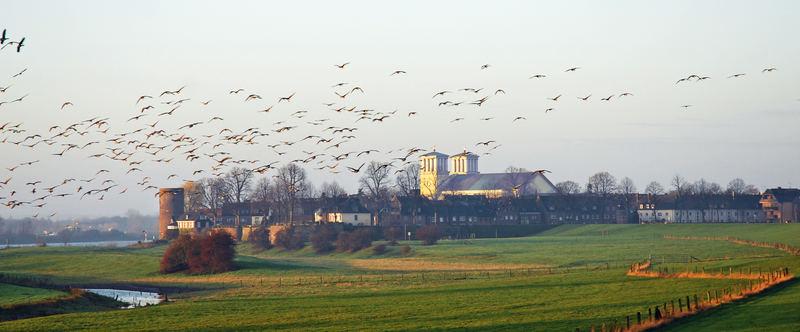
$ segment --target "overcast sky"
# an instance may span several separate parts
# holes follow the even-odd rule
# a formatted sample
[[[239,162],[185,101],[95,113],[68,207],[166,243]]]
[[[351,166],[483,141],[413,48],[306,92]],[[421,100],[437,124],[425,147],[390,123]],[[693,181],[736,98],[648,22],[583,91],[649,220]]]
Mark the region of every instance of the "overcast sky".
[[[305,166],[313,183],[335,180],[354,193],[358,177],[342,169],[371,160],[387,161],[399,154],[392,149],[416,147],[452,154],[468,149],[480,154],[481,172],[501,172],[509,165],[531,169],[549,169],[551,182],[570,180],[582,183],[598,170],[633,179],[641,192],[651,180],[667,185],[676,173],[693,182],[701,178],[725,185],[736,176],[761,188],[800,185],[800,71],[799,6],[798,1],[616,1],[482,2],[406,1],[393,3],[370,1],[303,2],[187,1],[5,1],[0,16],[0,23],[11,41],[26,38],[20,54],[11,46],[0,51],[0,87],[12,86],[0,95],[0,103],[29,95],[21,102],[0,105],[0,123],[21,124],[24,134],[2,133],[0,182],[12,178],[0,191],[0,201],[31,200],[66,178],[89,179],[100,169],[110,169],[84,188],[101,188],[100,179],[112,179],[118,185],[100,201],[97,197],[49,199],[44,207],[0,208],[0,217],[44,217],[57,212],[56,218],[123,214],[130,208],[146,214],[157,214],[157,200],[137,182],[159,187],[180,186],[183,180],[208,176],[210,172],[192,176],[193,171],[215,165],[210,159],[188,162],[181,150],[152,157],[140,152],[130,160],[142,160],[141,171],[130,173],[115,160],[86,157],[115,147],[110,135],[133,131],[157,120],[164,130],[196,137],[229,128],[237,133],[254,126],[268,133],[279,120],[298,127],[287,136],[278,132],[259,139],[259,145],[224,147],[236,159],[259,160],[250,167],[277,161],[282,164],[311,152],[334,152],[308,141],[274,151],[265,145],[297,140],[307,135],[332,136],[321,131],[329,125],[360,128],[337,152],[377,149],[381,152],[342,161],[339,175]],[[9,143],[34,134],[46,135],[50,126],[65,126],[94,117],[108,118],[108,132],[61,138],[52,147],[43,143],[31,148]],[[190,98],[175,115],[158,117],[156,112],[127,123],[147,102],[161,112],[170,110],[159,93],[186,85],[179,98]],[[367,120],[355,122],[358,116],[330,109],[343,106],[394,114],[382,122]],[[102,141],[82,151],[72,150],[57,158],[63,143],[82,144]],[[180,126],[196,121],[206,122],[215,115],[225,119],[178,132]],[[479,93],[457,92],[432,98],[437,91],[483,87]],[[333,94],[357,86],[365,90],[342,99]],[[77,192],[77,181],[58,188],[56,192]],[[494,150],[475,144],[489,139],[501,144]],[[675,83],[692,74],[711,79]],[[41,162],[9,171],[4,170],[35,159]],[[466,102],[460,106],[437,106],[445,100]],[[173,156],[170,164],[152,163],[152,159]],[[244,102],[244,97],[252,92],[263,99]],[[26,182],[42,181],[36,194]],[[466,104],[488,95],[481,107]],[[157,97],[135,105],[140,95]],[[291,102],[275,103],[294,92]],[[307,111],[302,119],[292,115],[295,111]],[[229,90],[246,89],[242,94],[229,94]],[[326,120],[325,125],[309,125],[316,120]],[[270,113],[257,112],[274,104]],[[351,62],[341,70],[333,65]],[[338,82],[351,84],[332,89]],[[389,75],[399,69],[406,74]]]

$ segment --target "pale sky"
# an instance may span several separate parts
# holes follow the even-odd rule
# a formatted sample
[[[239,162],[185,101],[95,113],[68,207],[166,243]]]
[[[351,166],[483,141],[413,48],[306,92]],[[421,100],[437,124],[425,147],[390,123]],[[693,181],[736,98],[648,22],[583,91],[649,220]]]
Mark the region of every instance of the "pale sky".
[[[0,217],[68,217],[122,215],[129,209],[156,215],[158,202],[138,181],[159,187],[181,186],[183,180],[209,176],[210,171],[193,176],[193,170],[208,169],[216,163],[207,158],[190,163],[181,149],[152,156],[140,151],[129,160],[143,162],[131,175],[120,161],[86,156],[119,147],[133,153],[133,146],[118,146],[106,140],[159,121],[157,128],[196,137],[229,128],[236,134],[254,126],[271,135],[258,139],[258,145],[219,148],[235,159],[259,160],[249,167],[304,158],[304,151],[328,154],[375,149],[381,152],[341,161],[338,175],[304,164],[314,184],[335,180],[354,193],[358,177],[343,169],[372,160],[386,161],[403,153],[388,150],[417,147],[455,155],[465,148],[480,154],[490,150],[475,143],[492,139],[501,145],[480,159],[481,172],[501,172],[509,165],[531,169],[549,169],[551,182],[571,180],[581,183],[599,170],[634,180],[640,192],[653,179],[666,187],[676,173],[693,182],[701,178],[724,185],[738,176],[760,188],[800,185],[800,133],[800,75],[799,2],[795,1],[614,1],[425,2],[329,1],[312,2],[88,1],[5,1],[0,16],[0,29],[6,29],[10,41],[26,38],[20,54],[12,46],[0,51],[0,87],[12,86],[0,96],[3,103],[28,94],[22,102],[0,105],[0,123],[22,124],[23,133],[0,132],[1,182],[13,178],[0,189],[0,203],[31,200],[66,178],[91,179],[99,169],[109,169],[83,188],[103,188],[99,182],[109,178],[119,184],[99,201],[95,195],[79,199],[78,181],[57,188],[54,193],[74,193],[67,198],[47,199],[44,207],[0,207]],[[96,133],[96,127],[84,136],[73,135],[29,148],[10,143],[38,133],[47,139],[50,126],[65,126],[95,117],[108,118],[107,134]],[[328,126],[360,128],[338,149],[326,149],[310,140],[274,150],[265,146],[315,135],[332,139]],[[382,122],[358,121],[356,115],[331,109],[353,106],[385,113],[398,111]],[[172,107],[161,102],[190,97],[174,115],[158,117]],[[63,144],[83,144],[93,141],[102,142],[81,150],[74,149],[57,158]],[[216,117],[225,119],[178,131],[179,126]],[[139,120],[129,121],[145,104],[157,107]],[[177,98],[157,98],[162,91],[185,87]],[[298,127],[287,133],[273,133],[277,121]],[[432,99],[437,91],[484,88],[478,93],[459,91]],[[692,74],[711,77],[704,81],[675,82]],[[357,86],[365,90],[342,99],[335,96]],[[460,106],[437,106],[445,100],[466,102]],[[7,171],[17,164],[36,160],[41,162]],[[174,157],[170,164],[154,163],[153,159]],[[481,107],[466,104],[488,95]],[[263,99],[244,102],[247,94],[258,94]],[[156,96],[135,105],[140,95]],[[325,125],[315,126],[306,122],[325,119]],[[275,103],[294,92],[291,102]],[[291,116],[297,111],[307,111],[302,119]],[[351,83],[339,88],[330,87],[339,82]],[[231,95],[229,91],[242,88],[245,92]],[[210,144],[198,152],[211,153]],[[333,65],[351,62],[341,70]],[[257,112],[275,104],[269,113]],[[27,67],[22,76],[10,77]],[[538,73],[547,77],[528,79]],[[406,74],[389,75],[399,69]],[[25,183],[43,181],[34,187]]]

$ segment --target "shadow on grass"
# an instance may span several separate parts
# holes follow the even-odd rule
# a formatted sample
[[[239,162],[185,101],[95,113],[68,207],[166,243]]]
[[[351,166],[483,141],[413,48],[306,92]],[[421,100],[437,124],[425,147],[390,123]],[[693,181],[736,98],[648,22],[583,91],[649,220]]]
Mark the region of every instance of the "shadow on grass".
[[[770,288],[758,294],[733,302],[724,304],[701,312],[697,314],[683,317],[661,327],[648,331],[677,330],[681,330],[684,328],[690,328],[692,323],[703,320],[710,319],[716,319],[715,315],[717,315],[721,312],[732,310],[748,305],[787,289],[791,287],[800,286],[800,279],[794,278],[790,280]]]

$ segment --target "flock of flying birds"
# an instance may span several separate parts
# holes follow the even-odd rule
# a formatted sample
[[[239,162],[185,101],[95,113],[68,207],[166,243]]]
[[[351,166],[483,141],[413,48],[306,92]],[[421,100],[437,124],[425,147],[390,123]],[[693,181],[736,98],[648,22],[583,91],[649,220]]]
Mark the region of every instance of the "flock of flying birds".
[[[291,110],[296,92],[288,92],[275,98],[265,98],[259,93],[241,87],[220,93],[243,104],[242,108],[253,108],[253,118],[261,114],[280,117],[268,127],[228,128],[222,114],[211,114],[213,101],[205,98],[198,100],[189,95],[190,87],[185,86],[132,97],[130,113],[124,120],[100,116],[76,120],[66,123],[53,123],[45,130],[38,131],[21,123],[0,120],[0,145],[11,145],[12,149],[33,150],[49,159],[26,160],[5,165],[5,176],[0,176],[0,203],[7,208],[33,207],[37,219],[53,200],[68,198],[102,200],[108,195],[124,195],[134,190],[150,192],[157,197],[159,185],[172,180],[190,181],[201,177],[222,176],[235,167],[263,175],[278,168],[283,163],[295,163],[334,174],[343,172],[361,174],[368,159],[380,154],[384,161],[379,168],[388,168],[398,175],[428,150],[413,146],[404,146],[389,150],[368,149],[354,150],[347,147],[359,140],[359,131],[366,126],[379,126],[401,116],[409,118],[419,115],[414,111],[398,114],[398,110],[386,112],[350,103],[354,95],[366,93],[364,88],[348,81],[331,84],[331,101],[323,103],[324,111]],[[480,87],[465,87],[432,93],[433,108],[469,107],[479,109],[493,98],[499,98],[507,93],[502,89],[487,89]],[[16,175],[23,169],[40,165],[52,167],[67,157],[88,159],[87,165],[104,165],[87,171],[83,177],[70,177],[49,184],[37,179],[23,179]],[[27,93],[14,98],[13,84],[0,86],[0,114],[9,112],[13,104],[22,102]],[[170,174],[164,179],[154,179],[147,175],[153,170],[176,164],[183,172]],[[502,146],[494,140],[476,142],[474,148],[485,154]],[[239,153],[237,147],[251,147],[263,155],[266,147],[270,157],[240,158],[255,153]],[[67,100],[57,107],[57,112],[76,113],[78,106]],[[14,44],[19,53],[25,39],[9,42],[4,29],[1,48]],[[632,93],[625,92],[600,98],[601,102],[631,97]],[[691,75],[675,83],[709,80],[707,76]],[[136,188],[117,181],[121,176],[136,178]],[[543,111],[551,112],[562,98],[560,94],[549,99],[552,104]],[[27,68],[11,76],[11,80],[21,80]],[[388,76],[409,75],[405,70],[393,70]],[[334,65],[335,70],[346,70],[350,62]],[[538,73],[528,79],[545,80],[547,75]],[[299,134],[298,128],[313,131],[316,135]],[[590,100],[590,95],[576,97],[581,103]],[[578,71],[581,67],[572,67],[565,70],[567,74]],[[526,120],[525,116],[515,116],[510,122]],[[484,63],[479,70],[488,70],[491,66]],[[480,121],[491,121],[494,117],[481,117]],[[449,122],[463,121],[464,117],[456,117]],[[322,112],[327,113],[329,117],[316,118]],[[181,119],[180,114],[187,114],[188,122]],[[735,74],[729,78],[740,78],[745,74]],[[763,72],[773,72],[776,68],[766,68]]]

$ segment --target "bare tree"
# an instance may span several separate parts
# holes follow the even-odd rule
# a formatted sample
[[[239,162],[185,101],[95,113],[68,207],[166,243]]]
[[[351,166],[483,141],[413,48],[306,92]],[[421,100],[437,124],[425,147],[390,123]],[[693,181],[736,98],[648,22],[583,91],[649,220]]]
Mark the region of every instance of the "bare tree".
[[[279,195],[279,198],[283,204],[288,210],[289,222],[293,224],[294,209],[297,198],[303,197],[304,193],[308,187],[305,170],[294,163],[290,163],[280,168],[275,181],[276,191]]]
[[[558,192],[564,195],[570,195],[579,194],[581,191],[581,187],[578,183],[573,181],[567,180],[568,181],[563,181],[556,184],[555,187],[557,188]]]
[[[645,190],[645,193],[649,195],[655,196],[663,194],[665,191],[662,185],[655,181],[651,181],[647,186]]]
[[[531,194],[528,190],[528,186],[521,186],[528,178],[530,171],[524,168],[512,166],[508,166],[505,170],[506,176],[504,185],[510,188],[518,188],[511,190],[515,191],[515,196],[523,196]]]
[[[758,194],[759,190],[751,184],[746,184],[744,180],[740,178],[735,178],[728,183],[726,191],[727,193],[740,194]]]
[[[330,182],[323,182],[319,189],[320,195],[325,197],[330,198],[338,197],[347,195],[347,193],[343,187],[336,181]]]
[[[251,198],[257,201],[262,202],[268,202],[272,201],[274,197],[273,192],[271,189],[272,184],[269,177],[263,177],[258,179],[253,188],[251,192]]]
[[[200,181],[198,186],[201,197],[202,206],[207,209],[212,213],[214,224],[216,227],[217,221],[218,213],[225,201],[226,190],[225,189],[225,184],[223,180],[215,177],[216,178],[205,178]]]
[[[250,189],[250,186],[253,180],[253,171],[239,167],[235,167],[227,173],[224,179],[230,199],[236,203],[240,203],[246,200]]]
[[[617,185],[617,192],[624,195],[629,195],[637,193],[637,189],[633,181],[633,180],[628,177],[625,177],[620,180],[618,187]]]
[[[192,181],[188,181],[183,185],[184,193],[184,210],[188,212],[196,211],[200,210],[203,206],[203,200],[202,185],[196,182]]]
[[[359,179],[360,188],[368,195],[373,198],[378,198],[386,195],[388,191],[389,175],[389,165],[380,163],[372,160],[364,172],[364,175]]]
[[[607,172],[599,172],[590,177],[587,182],[587,192],[601,195],[602,196],[606,196],[614,192],[617,186],[616,179],[614,176]]]
[[[420,187],[420,164],[410,164],[396,177],[395,181],[399,194],[403,196],[410,196],[419,193]]]
[[[687,193],[689,188],[690,187],[688,182],[681,176],[677,174],[672,178],[670,183],[672,187],[674,192],[678,195],[682,195]]]

